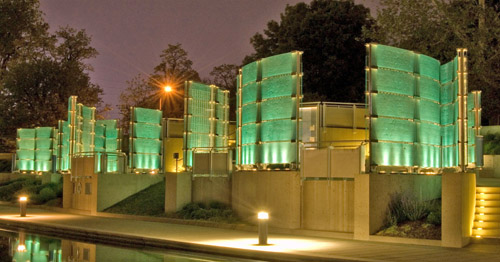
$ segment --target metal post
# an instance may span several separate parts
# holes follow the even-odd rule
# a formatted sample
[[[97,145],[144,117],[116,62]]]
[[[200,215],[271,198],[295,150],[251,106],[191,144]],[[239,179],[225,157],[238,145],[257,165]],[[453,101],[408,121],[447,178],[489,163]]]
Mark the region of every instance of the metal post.
[[[372,106],[371,95],[372,87],[371,82],[372,72],[371,68],[372,64],[371,58],[372,54],[372,44],[368,44],[366,45],[367,49],[366,51],[368,58],[368,63],[365,70],[369,71],[368,72],[367,75],[368,77],[366,85],[367,85],[367,92],[366,97],[367,95],[368,115],[368,133],[369,137],[368,146],[369,155],[368,162],[368,167],[367,169],[369,173],[373,170],[371,169],[372,159],[372,154],[373,154],[371,141],[373,140],[371,124],[372,122]]]
[[[242,151],[242,137],[241,139],[242,133],[242,83],[242,69],[239,69],[238,81],[239,83],[237,93],[238,91],[238,109],[237,107],[238,113],[237,129],[238,135],[237,148],[238,152],[237,161],[238,166],[242,167],[242,155],[241,157]]]
[[[259,212],[258,215],[259,224],[258,224],[259,244],[257,245],[267,245],[268,235],[268,220],[269,216],[267,212]]]
[[[20,208],[20,216],[22,217],[26,217],[27,203],[27,197],[25,196],[23,196],[19,198]]]

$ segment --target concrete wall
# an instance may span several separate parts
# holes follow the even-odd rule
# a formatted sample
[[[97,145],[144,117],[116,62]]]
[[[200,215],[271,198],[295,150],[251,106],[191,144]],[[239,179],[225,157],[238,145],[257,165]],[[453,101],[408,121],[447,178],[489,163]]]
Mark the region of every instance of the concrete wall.
[[[319,230],[342,232],[353,232],[354,228],[354,180],[335,180],[331,181],[321,180],[310,180],[303,182],[302,217],[302,225],[304,229]]]
[[[489,177],[500,178],[500,155],[484,155],[484,166],[482,170],[480,172],[480,177]]]
[[[166,189],[165,196],[165,213],[180,211],[182,207],[191,202],[192,198],[192,180],[190,172],[183,172],[181,173],[166,173],[165,176]]]
[[[443,173],[442,202],[442,245],[448,247],[463,247],[469,243],[471,237],[474,218],[476,189],[476,178],[474,173]]]
[[[355,197],[354,212],[355,222],[354,235],[355,239],[362,239],[367,240],[370,234],[374,234],[382,227],[386,224],[386,217],[388,205],[393,194],[403,192],[410,194],[423,201],[435,199],[441,197],[441,176],[412,175],[406,174],[357,174],[355,177]]]
[[[200,202],[209,203],[215,201],[224,203],[231,206],[231,182],[229,177],[195,177],[192,182],[192,202]]]
[[[123,200],[128,197],[145,189],[150,186],[163,181],[164,177],[162,174],[151,175],[147,174],[113,174],[110,173],[106,174],[102,174],[98,176],[97,191],[97,211],[101,211]]]
[[[295,171],[264,171],[260,172],[244,171],[233,172],[232,183],[232,209],[243,219],[249,221],[256,222],[256,218],[257,212],[264,210],[270,213],[269,225],[273,227],[286,228],[300,228],[300,179],[299,172]]]

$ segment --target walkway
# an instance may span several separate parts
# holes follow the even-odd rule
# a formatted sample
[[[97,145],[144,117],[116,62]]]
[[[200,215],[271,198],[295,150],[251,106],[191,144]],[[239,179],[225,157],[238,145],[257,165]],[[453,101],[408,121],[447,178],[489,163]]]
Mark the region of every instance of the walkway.
[[[462,249],[445,248],[441,247],[383,243],[347,240],[272,234],[269,238],[270,246],[255,246],[257,239],[256,233],[224,229],[131,220],[124,219],[96,217],[59,213],[40,209],[28,208],[28,217],[24,218],[19,217],[19,209],[11,206],[0,206],[0,226],[21,227],[41,233],[71,238],[90,239],[97,242],[129,244],[168,248],[168,247],[192,251],[206,252],[232,256],[279,261],[440,261],[500,261],[500,245],[472,244]]]

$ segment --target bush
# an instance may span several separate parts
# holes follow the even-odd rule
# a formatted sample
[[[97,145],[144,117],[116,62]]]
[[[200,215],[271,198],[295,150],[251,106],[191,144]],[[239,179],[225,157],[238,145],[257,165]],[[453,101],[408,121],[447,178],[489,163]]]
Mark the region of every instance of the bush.
[[[56,198],[57,196],[53,189],[50,188],[50,187],[46,187],[42,189],[39,194],[39,199],[40,203],[44,203],[48,201]]]
[[[438,226],[441,222],[441,200],[421,201],[412,196],[406,194],[396,193],[391,196],[391,200],[388,207],[387,218],[386,218],[388,226],[395,226],[402,222],[407,221],[415,221],[420,220],[424,218],[430,223]]]
[[[416,198],[405,196],[404,195],[401,199],[401,203],[402,211],[406,218],[410,221],[416,221],[421,219],[425,217],[429,212],[429,206],[428,202],[422,201],[417,200]]]
[[[237,217],[234,214],[230,207],[225,204],[218,202],[211,202],[208,206],[203,203],[190,203],[184,206],[181,211],[177,212],[178,216],[187,219],[193,219],[214,221],[229,222],[229,223],[233,222],[238,221]]]

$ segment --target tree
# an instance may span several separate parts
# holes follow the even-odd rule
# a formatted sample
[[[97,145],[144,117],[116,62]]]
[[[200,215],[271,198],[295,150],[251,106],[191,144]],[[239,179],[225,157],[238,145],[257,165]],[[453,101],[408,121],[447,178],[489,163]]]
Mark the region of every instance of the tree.
[[[146,77],[139,75],[127,82],[127,88],[120,96],[120,103],[119,108],[122,115],[122,127],[127,128],[129,117],[129,109],[131,106],[158,109],[161,100],[163,115],[165,117],[170,117],[183,118],[183,113],[184,81],[200,81],[199,74],[192,68],[193,62],[188,58],[188,54],[181,46],[178,42],[176,45],[169,44],[167,48],[160,54],[161,62],[154,69],[153,74]],[[167,85],[171,86],[173,90],[166,94],[162,88]]]
[[[90,45],[91,40],[84,30],[78,31],[69,27],[61,28],[54,34],[48,34],[48,25],[43,21],[37,0],[16,1],[0,0],[0,7],[2,12],[0,34],[5,35],[6,39],[1,39],[0,57],[3,67],[0,68],[0,125],[0,150],[4,151],[15,149],[16,128],[30,128],[40,126],[57,126],[57,120],[66,119],[68,99],[71,95],[77,95],[82,103],[89,106],[99,106],[102,102],[100,97],[102,89],[91,82],[88,73],[92,68],[84,61],[97,55],[97,51]]]
[[[236,120],[236,103],[237,105],[236,97],[236,79],[238,74],[239,66],[232,64],[222,64],[222,65],[214,67],[210,73],[210,75],[212,78],[211,83],[219,87],[224,90],[229,90],[229,103],[230,107],[229,120]]]
[[[442,62],[451,61],[456,55],[456,48],[463,47],[468,49],[468,60],[469,72],[468,76],[469,90],[483,90],[483,120],[489,120],[490,124],[498,123],[500,116],[500,27],[500,20],[497,0],[487,1],[485,6],[474,0],[444,0],[424,1],[398,0],[382,0],[382,9],[378,10],[377,23],[371,30],[366,32],[366,36],[373,39],[377,42],[415,51],[437,58]]]
[[[373,22],[369,14],[369,9],[350,1],[312,0],[310,4],[300,3],[293,6],[287,6],[284,13],[281,13],[281,22],[269,21],[263,34],[257,32],[250,41],[256,52],[244,58],[243,65],[261,58],[295,50],[303,51],[304,93],[316,93],[317,97],[326,96],[330,101],[345,102],[355,102],[364,101],[364,47],[365,41],[361,30],[366,27],[370,28]]]

